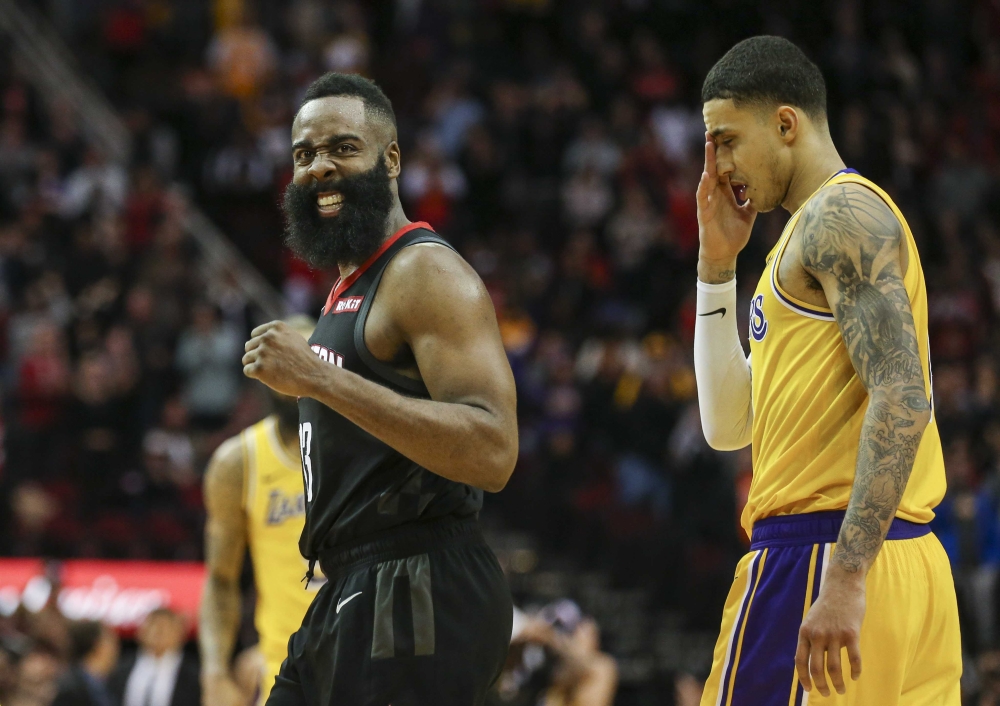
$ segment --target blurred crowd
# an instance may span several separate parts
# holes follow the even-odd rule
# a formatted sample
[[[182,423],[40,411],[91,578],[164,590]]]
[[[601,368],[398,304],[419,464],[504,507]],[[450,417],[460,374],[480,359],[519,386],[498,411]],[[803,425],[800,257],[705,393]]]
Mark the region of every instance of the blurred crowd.
[[[184,645],[191,629],[185,617],[167,608],[156,609],[147,616],[129,640],[123,642],[115,630],[97,620],[66,620],[54,606],[47,606],[34,613],[24,611],[0,621],[0,702],[7,706],[198,706],[202,697],[197,653]],[[233,674],[246,706],[254,705],[263,661],[257,650],[249,650],[236,657]]]
[[[410,219],[428,221],[463,253],[490,288],[519,390],[521,460],[507,490],[487,500],[486,521],[535,536],[544,565],[605,573],[616,587],[648,589],[654,608],[681,615],[679,629],[714,632],[743,540],[737,519],[751,474],[750,453],[719,454],[706,447],[699,424],[691,357],[697,228],[693,193],[701,168],[700,84],[711,64],[736,40],[759,32],[786,35],[811,53],[828,79],[831,132],[846,162],[887,189],[903,210],[918,241],[928,282],[935,406],[945,448],[950,491],[933,523],[953,562],[962,608],[967,693],[1000,704],[1000,597],[1000,403],[997,320],[1000,304],[1000,8],[984,0],[894,0],[782,3],[512,0],[363,2],[307,0],[49,0],[42,5],[87,74],[119,109],[134,138],[131,163],[114,164],[86,139],[59,96],[41,95],[7,60],[0,75],[0,330],[4,444],[0,553],[18,555],[190,558],[200,555],[200,476],[206,456],[223,437],[264,413],[255,389],[241,379],[237,353],[255,315],[228,275],[206,277],[182,225],[187,202],[173,185],[180,183],[285,297],[291,310],[316,314],[332,283],[331,273],[313,271],[283,251],[278,201],[291,173],[289,126],[305,86],[324,71],[360,72],[377,80],[395,104],[403,158],[400,189]],[[788,214],[761,215],[737,273],[742,304],[748,300]],[[678,680],[678,704],[697,698],[687,678]]]
[[[55,97],[42,95],[16,71],[8,53],[2,66],[2,126],[0,130],[0,331],[4,442],[0,482],[5,508],[1,514],[0,552],[17,555],[195,558],[200,555],[200,469],[206,453],[240,422],[232,416],[245,392],[238,362],[248,325],[248,307],[230,280],[203,278],[194,246],[183,228],[187,203],[179,193],[167,188],[169,175],[138,155],[133,165],[115,164],[84,138],[72,112]]]

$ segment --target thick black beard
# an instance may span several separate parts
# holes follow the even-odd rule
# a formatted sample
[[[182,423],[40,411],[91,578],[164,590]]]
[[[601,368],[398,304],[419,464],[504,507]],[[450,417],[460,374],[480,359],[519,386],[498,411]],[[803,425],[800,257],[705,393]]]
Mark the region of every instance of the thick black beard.
[[[370,257],[384,241],[386,224],[393,205],[393,199],[387,167],[383,159],[379,159],[374,167],[366,172],[326,182],[316,182],[305,185],[289,184],[285,191],[282,205],[286,223],[284,242],[298,257],[317,269],[331,269],[340,264],[360,265]],[[316,201],[318,192],[337,191],[343,196],[343,204],[338,216],[326,218],[319,215]]]

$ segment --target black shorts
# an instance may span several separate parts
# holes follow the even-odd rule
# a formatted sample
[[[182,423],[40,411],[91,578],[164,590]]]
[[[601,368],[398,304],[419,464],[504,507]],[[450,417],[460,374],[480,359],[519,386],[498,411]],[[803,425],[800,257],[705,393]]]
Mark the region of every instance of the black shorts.
[[[492,551],[484,542],[476,520],[448,520],[425,525],[411,525],[364,544],[321,557],[320,564],[328,579],[305,615],[302,626],[289,640],[288,653],[265,706],[479,706],[503,667],[511,637],[512,605],[508,584]]]

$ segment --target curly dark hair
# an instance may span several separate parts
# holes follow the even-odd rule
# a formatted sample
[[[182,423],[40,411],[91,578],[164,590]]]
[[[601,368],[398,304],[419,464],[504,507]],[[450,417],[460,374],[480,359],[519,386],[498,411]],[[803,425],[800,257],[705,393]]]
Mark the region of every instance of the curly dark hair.
[[[755,36],[737,43],[714,65],[705,78],[702,89],[702,101],[707,102],[714,99],[732,99],[737,106],[758,104],[764,106],[785,104],[800,108],[813,119],[826,121],[826,85],[821,71],[800,48],[787,39],[774,36]]]

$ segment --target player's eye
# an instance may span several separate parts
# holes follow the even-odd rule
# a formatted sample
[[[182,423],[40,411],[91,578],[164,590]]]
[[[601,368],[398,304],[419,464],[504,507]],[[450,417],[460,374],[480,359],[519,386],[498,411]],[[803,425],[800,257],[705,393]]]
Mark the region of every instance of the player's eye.
[[[351,144],[343,143],[337,147],[338,153],[343,154],[347,154],[357,151]]]
[[[307,164],[311,162],[314,156],[314,152],[310,150],[302,150],[296,157],[296,162],[300,164]]]

